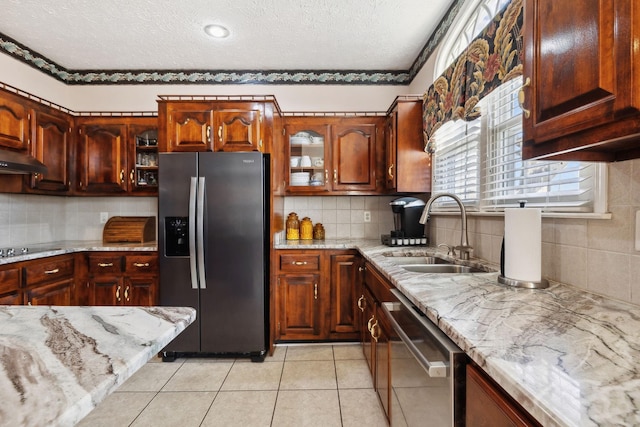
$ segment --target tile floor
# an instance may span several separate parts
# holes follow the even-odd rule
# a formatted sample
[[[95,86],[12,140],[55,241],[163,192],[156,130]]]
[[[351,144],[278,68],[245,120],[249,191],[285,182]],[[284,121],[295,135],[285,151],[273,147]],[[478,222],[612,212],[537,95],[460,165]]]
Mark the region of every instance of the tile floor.
[[[247,359],[210,359],[196,358],[178,359],[172,363],[162,363],[160,359],[154,359],[145,365],[77,425],[82,427],[163,426],[204,426],[246,427],[267,426],[277,427],[298,426],[361,426],[374,427],[387,425],[381,406],[372,385],[371,377],[360,346],[356,344],[326,344],[322,345],[303,345],[277,346],[273,357],[267,357],[264,363],[252,363]]]

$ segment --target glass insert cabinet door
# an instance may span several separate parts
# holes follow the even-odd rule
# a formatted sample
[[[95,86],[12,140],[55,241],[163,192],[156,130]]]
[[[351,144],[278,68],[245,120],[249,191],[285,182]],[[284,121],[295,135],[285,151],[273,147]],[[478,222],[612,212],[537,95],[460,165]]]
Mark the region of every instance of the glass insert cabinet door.
[[[133,179],[137,188],[152,187],[157,187],[158,183],[158,159],[157,130],[150,130],[136,135],[135,139],[135,152],[136,158],[135,162],[134,175]]]
[[[330,187],[329,176],[330,165],[327,164],[330,158],[328,154],[329,140],[329,126],[285,125],[285,136],[288,143],[288,161],[286,179],[287,191],[291,193],[302,192],[328,191]]]

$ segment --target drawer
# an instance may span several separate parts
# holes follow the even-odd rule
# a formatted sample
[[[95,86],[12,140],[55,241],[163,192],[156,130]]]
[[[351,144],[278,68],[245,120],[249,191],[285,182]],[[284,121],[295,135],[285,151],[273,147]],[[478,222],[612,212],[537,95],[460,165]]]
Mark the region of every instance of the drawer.
[[[11,268],[0,270],[0,294],[12,291],[18,289],[20,285],[20,270],[17,266],[13,268]]]
[[[367,263],[365,270],[365,284],[370,290],[375,299],[379,302],[391,302],[396,301],[396,297],[391,292],[392,286],[371,264]]]
[[[122,261],[123,257],[120,255],[98,254],[100,255],[88,255],[88,268],[90,273],[99,275],[102,274],[117,274],[122,273]]]
[[[63,256],[61,257],[52,257],[41,260],[28,263],[23,267],[24,281],[26,286],[29,286],[45,282],[53,282],[59,279],[73,277],[74,273],[74,256]]]
[[[158,259],[157,255],[126,255],[125,271],[130,275],[135,274],[156,274],[158,271]]]
[[[289,254],[281,254],[279,257],[279,271],[297,272],[318,271],[320,268],[320,254],[306,254],[293,253]]]

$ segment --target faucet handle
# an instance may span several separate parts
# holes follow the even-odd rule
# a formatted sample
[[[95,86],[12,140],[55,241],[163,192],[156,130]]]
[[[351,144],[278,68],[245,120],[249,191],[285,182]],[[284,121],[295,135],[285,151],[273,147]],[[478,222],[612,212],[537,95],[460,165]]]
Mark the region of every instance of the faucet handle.
[[[455,250],[459,251],[459,258],[462,260],[469,260],[470,258],[470,254],[473,249],[474,248],[468,245],[462,246],[463,245],[459,246],[455,246],[453,249],[455,252]],[[455,253],[454,251],[454,255],[455,257]]]
[[[455,257],[454,248],[446,244],[440,244],[437,246],[438,248],[442,247],[446,248],[447,252],[447,255],[451,255],[453,253]]]

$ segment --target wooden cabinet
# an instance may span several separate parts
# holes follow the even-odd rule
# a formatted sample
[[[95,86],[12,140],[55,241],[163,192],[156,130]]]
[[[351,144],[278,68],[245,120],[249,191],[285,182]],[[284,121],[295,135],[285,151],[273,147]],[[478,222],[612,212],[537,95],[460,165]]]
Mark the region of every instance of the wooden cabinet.
[[[292,116],[285,119],[284,130],[286,149],[285,171],[284,176],[286,192],[290,194],[352,194],[375,194],[383,189],[378,180],[381,175],[383,150],[378,146],[384,135],[384,118],[377,116],[349,116],[345,117],[311,116]]]
[[[640,54],[637,48],[637,30],[640,26],[640,11],[633,0],[611,1],[586,1],[560,2],[552,0],[533,0],[525,2],[524,53],[524,111],[523,128],[523,159],[536,158],[614,161],[640,157]]]
[[[350,339],[358,339],[360,330],[359,319],[360,311],[357,304],[359,285],[363,269],[362,257],[355,251],[332,251],[328,253],[330,261],[330,291],[329,330],[330,338]]]
[[[22,293],[20,289],[21,283],[21,269],[16,265],[10,264],[8,265],[0,266],[0,305],[11,305],[22,304]]]
[[[87,255],[88,269],[88,282],[91,305],[133,305],[150,306],[156,304],[158,283],[157,272],[157,255],[148,253],[136,254],[113,252],[96,252]]]
[[[276,302],[276,324],[275,339],[283,341],[338,340],[355,340],[359,338],[359,313],[357,302],[356,284],[360,281],[361,271],[361,259],[358,252],[351,250],[277,250],[275,258]]]
[[[184,96],[161,96],[158,102],[160,132],[159,137],[160,152],[227,151],[253,151],[270,152],[272,145],[274,116],[280,116],[279,108],[273,97],[263,96],[231,97],[202,96],[198,97]]]
[[[55,109],[42,106],[34,109],[34,122],[35,132],[32,147],[32,155],[47,166],[47,172],[43,174],[30,174],[27,192],[67,195],[71,189],[72,132],[73,126],[73,118],[68,114]]]
[[[26,151],[30,148],[31,128],[31,110],[30,105],[26,104],[23,97],[3,91],[0,97],[0,147],[8,148],[19,151]]]
[[[404,193],[427,193],[431,191],[431,165],[429,156],[424,150],[424,144],[422,118],[422,98],[417,96],[405,96],[396,98],[387,114],[386,146],[385,151],[386,158],[385,169],[385,185],[388,190]]]
[[[33,261],[25,262],[22,268],[22,272],[24,285],[23,298],[24,304],[35,305],[72,305],[74,301],[73,295],[75,287],[75,259],[73,255],[62,255]]]
[[[321,280],[322,251],[288,251],[278,251],[276,257],[278,261],[277,280],[278,315],[276,333],[277,338],[283,340],[311,340],[324,338],[322,308],[325,293],[324,284]]]
[[[487,426],[508,427],[541,426],[525,410],[498,386],[483,372],[473,364],[468,364],[466,370],[466,407],[465,426],[470,427],[483,427]]]
[[[140,140],[136,137],[157,129],[157,117],[99,117],[85,116],[76,118],[77,138],[77,161],[76,165],[77,181],[76,192],[83,194],[89,194],[112,195],[157,194],[157,169],[154,176],[155,185],[150,185],[145,179],[143,183],[139,176],[148,177],[150,175],[140,175],[144,166],[148,169],[157,168],[157,158],[155,158],[155,165],[141,165],[137,164],[138,143]],[[156,149],[151,147],[151,153],[143,153],[154,157]]]

